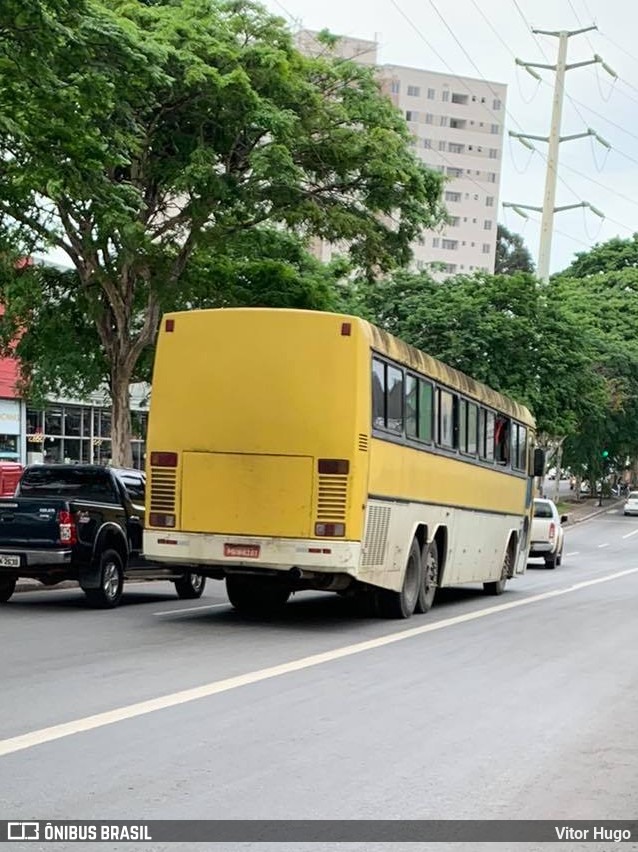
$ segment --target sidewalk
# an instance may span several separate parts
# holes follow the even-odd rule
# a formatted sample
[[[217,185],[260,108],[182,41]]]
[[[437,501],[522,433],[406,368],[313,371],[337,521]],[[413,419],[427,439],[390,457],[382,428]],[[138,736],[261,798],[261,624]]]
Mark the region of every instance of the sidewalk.
[[[570,507],[560,514],[567,514],[569,526],[583,522],[613,510],[621,509],[625,501],[624,499],[610,498],[604,498],[602,507],[598,507],[598,498],[589,498],[579,501],[561,501],[564,503],[570,503]]]

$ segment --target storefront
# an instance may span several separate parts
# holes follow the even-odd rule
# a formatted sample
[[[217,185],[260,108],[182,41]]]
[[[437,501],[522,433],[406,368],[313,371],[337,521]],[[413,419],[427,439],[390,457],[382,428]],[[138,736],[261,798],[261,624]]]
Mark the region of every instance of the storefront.
[[[20,437],[21,433],[21,405],[20,401],[13,399],[0,399],[0,461],[20,461],[21,457]]]
[[[111,462],[111,412],[109,408],[93,405],[51,403],[43,410],[31,407],[26,408],[26,463],[84,463],[107,464]],[[132,415],[133,432],[132,449],[134,466],[139,469],[144,468],[147,415],[145,411],[133,410]]]

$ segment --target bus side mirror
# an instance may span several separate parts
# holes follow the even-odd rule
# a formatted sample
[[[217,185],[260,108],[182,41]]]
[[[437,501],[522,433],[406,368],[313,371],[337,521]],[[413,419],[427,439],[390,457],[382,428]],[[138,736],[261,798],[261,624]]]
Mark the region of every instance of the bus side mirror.
[[[545,453],[542,449],[538,448],[534,450],[534,468],[533,473],[534,477],[543,477],[545,472]]]

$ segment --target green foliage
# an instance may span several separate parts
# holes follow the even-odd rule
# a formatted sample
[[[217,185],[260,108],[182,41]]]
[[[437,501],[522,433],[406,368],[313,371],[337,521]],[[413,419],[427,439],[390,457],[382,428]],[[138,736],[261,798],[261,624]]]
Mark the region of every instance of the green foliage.
[[[0,317],[0,353],[17,353],[22,367],[22,391],[30,400],[39,402],[61,393],[82,398],[110,382],[110,364],[91,314],[93,306],[80,286],[77,272],[39,266],[17,271],[10,263],[0,273],[0,298],[7,306],[4,316]],[[256,228],[241,234],[221,252],[200,251],[193,255],[174,298],[163,305],[165,310],[248,306],[257,307],[283,307],[312,310],[338,310],[342,278],[350,271],[345,260],[323,265],[309,253],[301,239],[280,230]],[[138,360],[130,380],[151,382],[154,347],[150,344]]]
[[[534,273],[535,269],[530,253],[520,235],[510,232],[505,226],[498,224],[495,264],[495,274],[512,274],[520,272]]]
[[[605,243],[596,245],[590,251],[577,253],[576,258],[570,266],[560,274],[564,277],[575,278],[583,278],[591,275],[627,269],[638,269],[638,234],[634,234],[631,239],[614,238]]]
[[[609,404],[610,385],[596,367],[594,344],[583,335],[577,320],[541,288],[533,277],[527,274],[458,276],[439,282],[426,275],[400,273],[387,280],[357,286],[350,297],[349,306],[404,340],[530,407],[546,442],[578,434],[585,424]]]
[[[411,242],[424,228],[442,221],[441,176],[427,169],[412,152],[405,119],[380,92],[373,70],[325,55],[309,58],[297,52],[283,21],[249,0],[184,0],[180,3],[121,0],[22,2],[7,0],[0,6],[0,235],[18,252],[53,246],[66,252],[78,274],[65,280],[70,289],[57,306],[74,320],[83,311],[100,340],[87,362],[86,386],[94,381],[96,365],[107,365],[113,400],[113,450],[116,463],[127,463],[129,423],[126,390],[153,345],[163,307],[196,302],[197,280],[204,282],[198,298],[207,303],[261,303],[264,297],[300,304],[324,304],[326,283],[317,268],[298,263],[294,271],[275,257],[247,254],[243,266],[228,245],[239,245],[245,233],[264,224],[286,229],[305,239],[314,236],[346,245],[352,263],[364,270],[386,270],[408,262]],[[53,327],[57,319],[25,301],[43,292],[29,285],[17,299],[24,322],[24,349],[31,334],[37,339],[29,352],[35,380],[53,388],[56,375],[70,376],[81,366],[70,353],[68,367],[57,367],[65,352]],[[241,277],[231,283],[231,270]]]

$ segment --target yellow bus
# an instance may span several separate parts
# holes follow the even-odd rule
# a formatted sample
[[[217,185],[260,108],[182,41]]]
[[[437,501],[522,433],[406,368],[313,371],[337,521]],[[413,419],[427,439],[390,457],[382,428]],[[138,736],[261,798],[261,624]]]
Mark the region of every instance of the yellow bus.
[[[262,612],[282,605],[295,590],[318,589],[374,599],[376,611],[388,617],[406,618],[430,609],[437,588],[482,582],[487,593],[501,594],[508,579],[526,570],[534,475],[543,461],[534,450],[534,420],[524,407],[355,316],[285,309],[218,309],[170,313],[164,316],[156,350],[147,444],[147,524],[144,550],[147,558],[171,564],[197,564],[201,575],[225,580],[230,601],[239,611]]]

